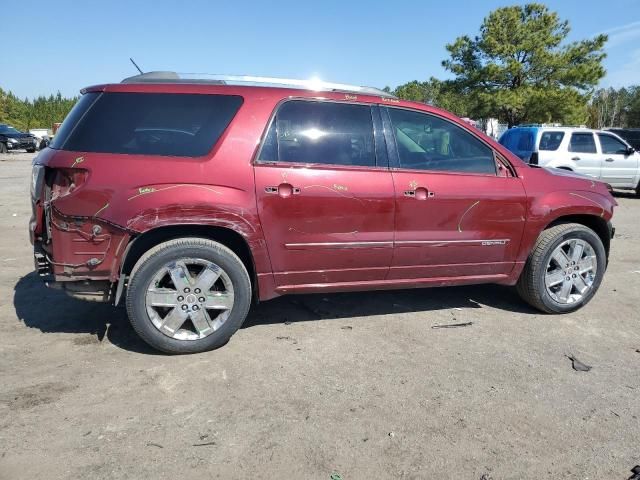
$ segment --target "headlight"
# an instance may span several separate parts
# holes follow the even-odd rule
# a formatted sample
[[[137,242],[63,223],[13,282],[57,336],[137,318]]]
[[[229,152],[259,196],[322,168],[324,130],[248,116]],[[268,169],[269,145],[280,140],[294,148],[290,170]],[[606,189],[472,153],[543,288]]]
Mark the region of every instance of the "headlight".
[[[41,188],[44,180],[45,167],[41,165],[33,165],[32,169],[31,186],[30,191],[31,189],[31,197],[36,200],[39,197]]]
[[[15,144],[19,142],[16,139],[12,138],[8,138],[7,141],[8,143]]]

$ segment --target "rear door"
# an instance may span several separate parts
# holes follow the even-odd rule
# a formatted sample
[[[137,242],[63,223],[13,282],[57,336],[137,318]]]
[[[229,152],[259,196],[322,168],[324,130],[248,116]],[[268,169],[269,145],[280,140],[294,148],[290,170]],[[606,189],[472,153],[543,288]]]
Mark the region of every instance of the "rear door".
[[[599,142],[599,152],[602,160],[601,179],[613,186],[622,187],[635,187],[637,183],[638,165],[638,154],[628,152],[628,145],[613,135],[605,133],[598,133],[597,135]]]
[[[597,149],[593,132],[572,132],[570,138],[568,148],[568,154],[571,164],[570,164],[574,171],[596,178],[600,178],[603,160]]]
[[[448,120],[432,114],[406,109],[388,107],[386,111],[388,142],[393,147],[390,157],[396,194],[396,237],[394,255],[388,279],[421,278],[479,277],[508,274],[513,268],[525,222],[526,195],[520,179],[511,175],[506,166],[499,167],[492,149],[472,133]]]
[[[280,105],[271,123],[254,167],[258,208],[277,286],[383,280],[388,272],[393,250],[394,191],[381,132],[376,140],[373,116],[379,124],[378,108],[360,104],[299,99],[287,101]]]

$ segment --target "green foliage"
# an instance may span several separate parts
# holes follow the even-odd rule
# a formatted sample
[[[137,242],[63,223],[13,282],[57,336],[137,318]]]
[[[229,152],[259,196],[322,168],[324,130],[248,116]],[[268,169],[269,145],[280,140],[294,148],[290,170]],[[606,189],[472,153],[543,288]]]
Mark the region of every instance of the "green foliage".
[[[425,103],[450,111],[460,116],[466,116],[470,109],[470,105],[468,101],[456,91],[456,85],[450,81],[442,81],[432,77],[426,82],[412,81],[402,85],[393,90],[394,94],[401,99]]]
[[[11,125],[21,130],[27,130],[31,128],[52,128],[53,123],[62,122],[65,117],[77,100],[77,98],[63,98],[59,91],[55,96],[51,95],[48,97],[41,96],[31,100],[27,99],[21,100],[10,92],[6,92],[0,88],[0,122]]]
[[[590,91],[606,73],[601,63],[605,56],[603,48],[608,36],[599,35],[592,39],[563,44],[570,30],[568,22],[561,20],[555,12],[551,12],[542,4],[533,3],[525,5],[500,8],[490,13],[484,20],[477,37],[461,36],[446,47],[450,55],[448,60],[443,61],[443,66],[456,76],[451,88],[461,96],[466,97],[469,115],[478,118],[496,117],[510,125],[526,122],[547,122],[582,123],[587,120],[587,105]]]
[[[588,125],[593,128],[616,127],[636,128],[640,127],[640,86],[635,86],[625,87],[618,89],[611,88],[603,89],[599,89],[594,92],[589,108],[589,118]]]

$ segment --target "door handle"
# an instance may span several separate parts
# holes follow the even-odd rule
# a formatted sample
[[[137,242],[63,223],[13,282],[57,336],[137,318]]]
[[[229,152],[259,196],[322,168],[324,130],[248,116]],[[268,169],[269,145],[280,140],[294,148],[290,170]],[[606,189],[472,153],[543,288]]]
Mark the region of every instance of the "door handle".
[[[300,193],[300,188],[294,187],[288,183],[282,183],[277,186],[265,186],[265,193],[270,194],[276,194],[283,198],[287,198],[293,195],[296,195]]]
[[[404,196],[410,197],[414,198],[418,200],[425,200],[434,197],[435,193],[423,187],[418,187],[413,190],[408,190],[404,192]]]
[[[571,160],[575,161],[579,161],[580,159],[580,157],[576,156],[577,157],[572,157]]]
[[[612,162],[615,160],[612,158],[608,158],[604,160],[607,162]]]

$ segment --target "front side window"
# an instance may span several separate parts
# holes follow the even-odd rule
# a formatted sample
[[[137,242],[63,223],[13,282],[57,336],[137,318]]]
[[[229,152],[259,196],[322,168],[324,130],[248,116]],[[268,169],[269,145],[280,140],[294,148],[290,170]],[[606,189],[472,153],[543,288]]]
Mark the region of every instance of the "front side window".
[[[480,174],[496,174],[496,165],[492,149],[486,145],[470,133],[455,124],[434,115],[396,108],[389,108],[388,110],[396,140],[400,165],[401,168],[437,171],[445,171]]]
[[[371,111],[370,106],[327,102],[293,100],[285,103],[278,110],[264,141],[258,160],[300,163],[372,167],[376,165],[375,149]]]
[[[83,96],[67,117],[52,143],[50,148],[73,151],[139,155],[151,155],[197,157],[208,153],[230,123],[242,104],[242,97],[225,95],[145,93],[89,93]]]
[[[594,139],[593,134],[589,133],[573,133],[571,137],[569,148],[569,152],[584,153],[596,153],[596,147]]]
[[[626,144],[614,137],[610,135],[602,134],[598,134],[603,155],[604,154],[626,154],[628,148]]]
[[[541,136],[539,147],[539,150],[544,151],[556,151],[559,147],[564,137],[564,132],[558,131],[545,131]]]

